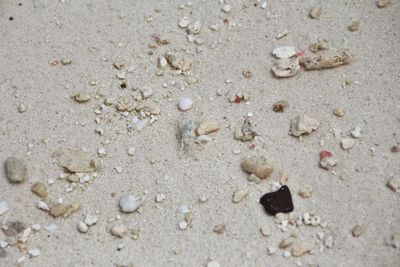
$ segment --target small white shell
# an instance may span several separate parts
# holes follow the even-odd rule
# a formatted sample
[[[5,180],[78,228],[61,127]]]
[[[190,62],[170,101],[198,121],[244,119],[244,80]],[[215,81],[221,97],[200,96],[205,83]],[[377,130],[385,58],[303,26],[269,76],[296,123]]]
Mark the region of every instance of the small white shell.
[[[193,105],[193,101],[189,98],[187,97],[183,97],[185,98],[182,98],[179,102],[178,106],[180,110],[185,111],[189,110],[192,106]]]
[[[125,196],[124,196],[120,199],[119,204],[121,211],[125,213],[131,213],[137,210],[143,203],[145,199],[142,197],[138,197],[134,195],[127,195]]]

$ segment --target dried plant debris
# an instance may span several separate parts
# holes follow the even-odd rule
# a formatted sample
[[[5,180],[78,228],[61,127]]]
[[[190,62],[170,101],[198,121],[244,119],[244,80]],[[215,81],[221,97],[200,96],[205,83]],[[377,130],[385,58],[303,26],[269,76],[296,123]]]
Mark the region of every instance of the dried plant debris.
[[[274,170],[274,166],[265,159],[266,158],[260,157],[252,157],[244,160],[243,161],[241,165],[243,170],[248,173],[253,174],[259,178],[264,179],[268,178],[272,174]]]
[[[194,133],[195,127],[193,121],[189,119],[185,118],[179,123],[179,127],[178,138],[180,139],[181,145],[181,150],[187,152],[188,152],[193,149],[194,141]]]
[[[289,134],[293,136],[298,137],[305,134],[310,134],[310,133],[318,128],[320,124],[317,120],[310,117],[306,115],[299,115],[292,119],[290,127]]]
[[[74,149],[64,148],[54,152],[52,156],[56,159],[58,165],[65,168],[69,171],[75,173],[86,173],[93,172],[99,169],[100,165],[98,161],[94,159],[92,159],[88,153],[80,149]]]
[[[283,101],[279,101],[273,104],[273,111],[276,112],[283,112],[288,106],[289,105],[287,101],[281,100]]]
[[[5,171],[6,175],[7,178],[10,183],[22,183],[26,181],[28,179],[27,174],[27,166],[24,160],[14,157],[11,157],[7,158],[4,164]]]
[[[315,57],[306,57],[302,59],[301,64],[308,70],[317,70],[333,68],[337,67],[341,65],[345,65],[351,63],[353,60],[353,55],[347,50],[337,50],[339,51],[331,52],[327,52],[323,54],[321,54]]]
[[[275,215],[278,213],[287,213],[292,212],[294,208],[292,200],[292,197],[289,188],[285,185],[284,184],[281,188],[274,192],[268,193],[262,196],[260,200],[260,202],[263,206],[266,212],[271,215]]]
[[[329,50],[329,45],[327,41],[326,40],[323,40],[316,42],[310,45],[310,48],[309,46],[310,51],[314,52],[315,53],[319,51],[325,50]]]
[[[252,129],[252,125],[249,119],[245,119],[241,130],[236,130],[234,134],[234,138],[243,142],[251,141],[254,140],[255,136],[257,136],[257,133]]]

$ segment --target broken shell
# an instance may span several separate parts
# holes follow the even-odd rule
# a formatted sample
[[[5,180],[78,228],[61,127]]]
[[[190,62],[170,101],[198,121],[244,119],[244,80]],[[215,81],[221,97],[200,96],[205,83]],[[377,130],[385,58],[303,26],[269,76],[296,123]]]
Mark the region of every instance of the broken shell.
[[[238,203],[242,201],[248,194],[249,193],[248,190],[245,189],[241,190],[239,189],[235,191],[233,195],[233,200],[232,198],[233,203]]]
[[[290,58],[285,58],[276,60],[274,66],[272,67],[272,71],[276,77],[283,78],[291,77],[298,73],[299,69],[300,71],[299,58],[297,57],[294,57]]]
[[[206,134],[214,132],[219,130],[219,125],[217,121],[215,120],[207,120],[200,123],[200,124],[196,131],[197,135],[201,136],[202,135],[206,135]]]
[[[273,165],[269,163],[264,159],[262,158],[252,157],[244,160],[241,165],[243,170],[251,174],[255,174],[258,178],[263,179],[269,177],[272,173],[274,169]]]
[[[310,133],[318,128],[320,124],[317,120],[310,117],[306,115],[297,115],[291,122],[289,133],[291,135],[298,137],[304,134],[310,134]]]
[[[291,46],[284,46],[282,47],[278,47],[273,50],[272,53],[276,58],[281,59],[286,59],[292,57],[296,55],[296,51],[295,47]]]
[[[127,213],[131,213],[137,210],[144,202],[145,198],[143,197],[138,197],[134,195],[128,195],[121,197],[121,198],[119,202],[119,206],[122,212]]]

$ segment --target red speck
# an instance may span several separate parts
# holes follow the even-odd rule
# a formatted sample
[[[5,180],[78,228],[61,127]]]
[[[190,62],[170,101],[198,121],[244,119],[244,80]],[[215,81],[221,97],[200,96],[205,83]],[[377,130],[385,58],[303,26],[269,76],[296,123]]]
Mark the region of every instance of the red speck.
[[[303,49],[297,52],[297,56],[302,57],[305,55],[305,50]]]
[[[320,159],[322,160],[324,158],[328,157],[332,157],[332,153],[329,151],[321,151],[320,154]]]
[[[225,24],[229,24],[229,20],[225,18],[223,21]]]
[[[233,101],[236,103],[240,103],[242,101],[242,97],[236,96],[235,100]]]
[[[256,146],[256,144],[251,144],[250,146],[249,144],[249,149],[254,149]]]
[[[391,152],[394,153],[399,153],[400,151],[400,146],[394,146],[391,148]]]

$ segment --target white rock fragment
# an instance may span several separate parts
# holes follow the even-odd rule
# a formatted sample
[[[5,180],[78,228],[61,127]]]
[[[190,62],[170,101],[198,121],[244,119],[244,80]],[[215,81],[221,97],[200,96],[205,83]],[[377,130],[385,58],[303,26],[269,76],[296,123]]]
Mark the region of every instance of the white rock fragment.
[[[34,224],[31,226],[32,230],[33,230],[37,232],[41,230],[41,225],[39,224]]]
[[[283,255],[283,257],[287,259],[291,257],[292,255],[290,251],[284,251],[282,255]]]
[[[107,153],[104,147],[99,147],[101,148],[98,148],[97,152],[100,157],[105,157]]]
[[[353,139],[349,138],[342,138],[341,141],[341,145],[342,149],[347,150],[348,150],[354,146],[355,142]]]
[[[118,166],[114,167],[115,171],[119,174],[121,174],[123,170],[122,167]]]
[[[179,222],[178,226],[180,230],[186,230],[188,226],[188,223],[186,221],[183,221]]]
[[[269,225],[264,225],[260,230],[262,235],[265,236],[270,236],[272,231],[271,226]]]
[[[164,201],[165,199],[165,194],[159,193],[160,194],[156,194],[155,202],[156,201],[158,203],[160,203]]]
[[[50,209],[48,205],[43,201],[38,201],[36,204],[36,206],[37,208],[42,210],[49,211]]]
[[[7,202],[5,201],[0,201],[0,216],[4,214],[9,210],[9,206]]]
[[[289,134],[298,137],[304,134],[310,134],[310,133],[318,128],[320,124],[317,120],[310,117],[306,115],[297,115],[291,122]]]
[[[121,198],[119,202],[119,206],[122,212],[127,213],[131,213],[137,210],[144,202],[145,198],[143,197],[138,197],[134,195],[128,195],[121,197]]]
[[[248,194],[249,193],[248,190],[244,189],[239,189],[234,192],[233,197],[232,199],[233,203],[238,203],[242,201]]]
[[[333,245],[333,237],[331,236],[327,236],[324,241],[324,244],[327,248],[331,248]]]
[[[223,6],[222,9],[223,12],[228,13],[232,10],[232,7],[228,4],[227,4]]]
[[[273,50],[272,53],[276,58],[282,59],[286,59],[292,57],[296,55],[296,51],[295,47],[291,46],[281,46],[283,47],[278,47]]]
[[[78,231],[81,233],[85,233],[87,232],[89,228],[88,227],[84,222],[80,221],[77,226]]]
[[[361,132],[361,128],[357,126],[353,128],[350,132],[350,134],[352,137],[357,139],[362,137]]]
[[[129,147],[127,152],[129,156],[133,156],[135,154],[136,150],[134,147],[130,147],[130,149]]]
[[[188,26],[188,32],[191,34],[198,34],[200,31],[202,26],[200,21],[197,21],[192,24]]]
[[[2,241],[1,239],[0,244],[0,248],[4,248],[3,249],[7,247],[9,244],[7,241]]]
[[[189,110],[192,106],[193,105],[193,101],[189,98],[188,97],[185,97],[181,98],[178,104],[178,106],[181,111],[185,111]]]
[[[133,124],[132,125],[132,129],[138,131],[142,131],[147,125],[150,121],[150,117],[147,117],[143,119],[139,119],[139,118],[135,116],[132,120]]]
[[[266,9],[267,7],[267,2],[265,2],[267,1],[263,2],[260,6],[262,9]]]
[[[308,198],[311,197],[313,190],[313,186],[310,184],[304,184],[300,187],[299,191],[299,195],[304,198]]]
[[[178,24],[179,27],[181,28],[185,28],[189,25],[190,21],[188,17],[184,17],[182,18],[181,18]]]
[[[142,88],[141,91],[143,99],[145,99],[151,97],[153,95],[153,91],[151,87],[147,86],[146,86]]]
[[[392,178],[387,184],[388,187],[392,190],[396,192],[400,192],[400,178],[398,177],[394,177],[396,178]]]
[[[167,59],[163,56],[162,55],[159,59],[158,64],[159,68],[164,69],[168,64]]]
[[[207,267],[220,267],[220,266],[219,262],[215,261],[211,261],[207,263]]]
[[[57,230],[57,225],[53,223],[51,223],[49,224],[44,227],[46,231],[51,232],[55,232],[53,231]]]
[[[268,247],[267,250],[268,255],[272,255],[276,253],[277,249],[273,247]]]
[[[98,219],[97,218],[96,216],[89,214],[88,213],[85,217],[84,222],[87,226],[92,226],[96,224]]]

